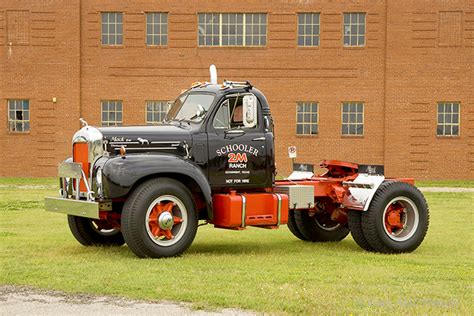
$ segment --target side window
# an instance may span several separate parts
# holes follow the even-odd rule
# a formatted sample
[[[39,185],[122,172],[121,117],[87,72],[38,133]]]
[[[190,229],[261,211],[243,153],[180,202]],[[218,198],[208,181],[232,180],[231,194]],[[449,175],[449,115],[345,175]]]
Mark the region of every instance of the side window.
[[[229,99],[230,121],[230,127],[231,129],[236,128],[240,128],[244,127],[243,124],[243,99],[242,95],[237,97],[233,97]]]
[[[221,104],[219,109],[216,114],[213,121],[213,127],[217,129],[235,129],[244,128],[243,117],[244,116],[243,109],[243,95],[239,95],[230,97]]]
[[[225,100],[221,105],[213,120],[213,127],[217,129],[227,129],[229,126],[229,100]]]

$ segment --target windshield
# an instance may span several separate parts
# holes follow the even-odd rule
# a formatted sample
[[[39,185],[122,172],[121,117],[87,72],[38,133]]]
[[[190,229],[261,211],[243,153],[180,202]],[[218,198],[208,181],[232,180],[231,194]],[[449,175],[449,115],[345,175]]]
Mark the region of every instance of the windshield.
[[[166,117],[166,121],[175,120],[184,120],[188,121],[193,120],[202,120],[205,116],[211,105],[214,99],[214,95],[210,94],[183,94],[176,99],[172,105]]]

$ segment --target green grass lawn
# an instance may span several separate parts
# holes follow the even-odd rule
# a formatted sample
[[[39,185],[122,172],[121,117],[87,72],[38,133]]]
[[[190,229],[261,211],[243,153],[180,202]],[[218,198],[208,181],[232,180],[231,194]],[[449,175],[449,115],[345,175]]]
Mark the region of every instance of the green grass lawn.
[[[474,188],[474,180],[420,180],[416,180],[416,185],[419,187],[459,187],[470,188]]]
[[[214,229],[209,226],[201,227],[192,246],[182,257],[158,260],[138,259],[126,247],[112,248],[85,248],[75,241],[68,229],[65,215],[48,213],[43,210],[43,196],[56,194],[55,180],[0,179],[0,284],[24,285],[65,291],[115,295],[148,300],[168,300],[190,302],[197,308],[233,307],[265,312],[280,312],[309,314],[388,313],[405,314],[452,313],[473,314],[473,258],[473,215],[474,193],[426,193],[431,212],[431,223],[427,237],[421,247],[411,254],[387,255],[368,253],[361,250],[350,237],[339,243],[324,244],[306,243],[298,240],[284,227],[278,230],[266,230],[254,228],[241,232]]]

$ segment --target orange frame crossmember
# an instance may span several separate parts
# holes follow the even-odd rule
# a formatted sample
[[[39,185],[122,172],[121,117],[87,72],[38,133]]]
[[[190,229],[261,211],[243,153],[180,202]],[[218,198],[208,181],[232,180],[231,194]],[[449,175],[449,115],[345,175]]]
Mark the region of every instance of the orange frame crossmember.
[[[213,195],[214,215],[213,224],[219,228],[243,229],[247,226],[268,227],[276,227],[281,224],[286,224],[288,220],[288,196],[284,194],[275,194],[273,187],[261,192],[232,192]],[[324,203],[324,212],[329,213],[332,220],[343,224],[347,224],[347,209],[362,211],[361,207],[355,204],[349,208],[342,205],[352,205],[347,201],[350,195],[349,188],[344,182],[353,182],[358,176],[358,164],[334,160],[323,160],[319,166],[328,170],[324,174],[304,180],[279,180],[275,182],[275,187],[297,185],[313,186],[315,203],[313,208],[307,211],[314,212],[322,211],[318,208]],[[390,213],[389,223],[395,227],[399,224],[396,210]],[[414,178],[394,178],[389,180],[414,184]]]
[[[349,194],[347,186],[343,185],[343,182],[350,182],[355,180],[359,174],[357,172],[358,168],[358,164],[348,162],[344,162],[336,160],[325,160],[320,163],[320,168],[325,168],[328,170],[322,175],[313,177],[311,179],[294,181],[282,180],[276,181],[275,185],[310,185],[314,187],[314,193],[315,199],[322,198],[330,198],[333,202],[341,204],[344,202],[344,198]],[[387,180],[405,182],[410,184],[414,184],[414,178],[391,178]]]

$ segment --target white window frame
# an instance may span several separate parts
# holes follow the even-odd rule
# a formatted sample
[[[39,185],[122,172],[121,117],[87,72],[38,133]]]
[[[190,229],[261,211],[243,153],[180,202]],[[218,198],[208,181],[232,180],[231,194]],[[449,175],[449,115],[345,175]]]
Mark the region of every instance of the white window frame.
[[[30,99],[8,99],[7,102],[8,127],[8,132],[13,133],[29,133],[31,128],[30,123],[31,118],[30,105]],[[16,112],[21,110],[23,119],[20,120],[16,118]],[[26,109],[23,108],[23,103],[26,101],[29,107]],[[16,129],[16,126],[19,122],[21,125],[21,129],[19,130]],[[28,119],[25,119],[25,115],[26,111],[28,114]],[[11,112],[15,113],[14,114],[14,118],[11,117]],[[14,129],[11,128],[13,123]],[[13,105],[13,108],[10,107]]]
[[[357,137],[364,136],[365,132],[365,103],[362,101],[344,101],[341,105],[341,135],[344,136]],[[351,123],[350,115],[352,114],[356,114],[356,121]],[[358,122],[357,117],[358,114],[362,114],[362,122]],[[350,133],[350,127],[355,125],[355,133]],[[358,105],[362,105],[362,113],[359,113],[357,110]],[[349,109],[346,113],[344,110],[344,106],[346,103],[349,107]],[[344,125],[347,125],[348,128],[347,133],[344,133],[343,128]],[[350,110],[351,105],[355,105],[356,109],[355,112]],[[360,135],[358,132],[358,126],[362,126],[362,132]],[[344,120],[344,114],[347,114],[348,120],[346,123]]]
[[[123,101],[121,100],[101,100],[101,122],[102,126],[106,127],[107,126],[122,126],[123,124]],[[106,111],[104,111],[104,104],[105,102],[109,103],[107,105],[109,106],[111,102],[113,102],[115,106],[115,110],[111,111],[109,107]],[[115,120],[113,121],[110,120],[110,113],[114,112],[115,116]],[[108,113],[107,114],[107,120],[105,121],[103,120],[103,116],[104,112]],[[121,113],[121,120],[117,120],[117,113]],[[119,102],[121,106],[121,107],[120,111],[117,110],[117,106]]]
[[[461,103],[453,101],[441,101],[437,103],[437,116],[436,135],[439,137],[459,137],[461,131],[460,127],[461,113]],[[438,135],[438,127],[442,125],[443,133]],[[453,118],[456,113],[458,119],[458,123],[453,123]],[[458,130],[457,134],[453,134],[453,126],[457,126]],[[446,105],[451,105],[451,112],[446,112]],[[453,108],[454,104],[458,106],[458,111],[454,112]],[[447,116],[451,116],[451,122],[447,123],[446,120]],[[440,123],[439,116],[443,114],[443,122]],[[451,133],[446,135],[446,130],[449,126]],[[440,105],[443,105],[443,110],[440,114],[439,109]]]
[[[168,46],[168,34],[169,30],[168,19],[168,12],[150,12],[145,12],[145,42],[147,46]],[[160,15],[159,23],[156,23],[155,18],[156,14]],[[164,33],[161,32],[164,24],[166,27],[166,32]],[[151,25],[152,33],[148,33],[148,26]],[[151,23],[148,22],[148,16],[152,16]],[[148,43],[148,37],[151,36],[152,43]],[[157,42],[154,41],[155,36],[158,36],[159,41]],[[154,33],[156,26],[160,32]],[[166,17],[166,23],[163,23],[163,17]],[[164,43],[162,40],[162,37],[165,37]]]
[[[171,105],[170,101],[156,100],[148,100],[146,101],[145,102],[145,121],[147,125],[156,125],[162,122],[165,118],[169,110]],[[158,116],[162,116],[162,119],[159,121],[154,121],[156,120],[149,121],[148,118],[148,113],[152,113],[152,117]],[[155,111],[154,109],[150,111],[148,109],[148,105],[159,105],[160,109],[161,110]],[[163,110],[163,106],[166,106],[167,108],[164,112]]]
[[[367,44],[367,13],[365,12],[344,12],[343,15],[343,32],[342,36],[343,46],[346,47],[365,47]],[[363,33],[364,43],[360,45],[360,37],[362,36],[359,32],[359,26],[362,25],[359,21],[360,21],[360,16],[364,16],[364,24],[363,22],[364,30],[364,35]],[[349,17],[349,22],[348,26],[349,26],[350,33],[346,35],[345,30],[346,28],[345,17],[348,13]],[[353,24],[352,17],[353,14],[357,14],[357,22]],[[356,34],[352,34],[352,26],[357,26],[357,32]],[[351,41],[352,37],[356,37],[356,44],[352,46]],[[345,44],[345,39],[347,35],[349,38],[349,44]]]
[[[319,103],[315,101],[299,101],[296,105],[296,135],[299,136],[315,136],[319,135]],[[304,117],[305,113],[310,115],[310,121],[308,122],[305,121]],[[310,133],[305,133],[304,130],[304,126],[305,126],[308,125]],[[298,120],[298,114],[302,114],[303,115],[303,119],[300,123]],[[302,133],[298,133],[298,125],[302,125]],[[303,106],[303,110],[302,112],[298,112],[298,106],[301,106],[299,105]],[[315,124],[316,128],[316,132],[314,135],[312,132],[312,128]],[[308,104],[310,108],[309,112],[304,110],[305,106],[307,106]],[[316,105],[316,112],[312,112],[312,105]],[[316,114],[316,122],[313,121],[313,115]]]
[[[256,12],[247,13],[239,12],[226,12],[222,13],[214,12],[200,12],[197,14],[198,20],[198,28],[197,32],[198,40],[198,46],[201,47],[266,47],[268,43],[268,13]],[[242,24],[243,28],[242,33],[242,45],[224,45],[222,40],[223,36],[222,28],[223,24],[222,16],[225,14],[242,14],[243,16]],[[219,31],[219,41],[218,45],[210,44],[212,45],[205,45],[207,34],[203,33],[203,44],[199,43],[200,36],[199,27],[199,17],[201,14],[204,15],[204,25],[207,25],[206,20],[206,16],[212,14],[217,14],[219,17],[218,21]],[[256,35],[252,33],[251,42],[253,42],[254,36],[259,36],[259,44],[261,41],[260,36],[265,36],[265,44],[255,45],[246,43],[247,31],[246,29],[247,25],[247,17],[251,15],[264,15],[266,20],[265,25],[265,34]],[[259,24],[252,23],[251,26],[257,25],[260,27],[264,23],[257,23]],[[211,36],[217,36],[213,32]],[[210,23],[211,27],[215,24],[214,23]]]
[[[297,15],[297,47],[319,47],[321,39],[321,16],[320,12],[298,12]],[[306,26],[311,26],[311,30],[314,30],[314,26],[318,26],[318,32],[316,35],[313,31],[309,34],[306,33]],[[311,44],[307,45],[305,44],[308,37],[311,38]],[[311,23],[308,24],[306,18],[311,14]],[[318,24],[313,23],[314,19],[314,16],[318,16]],[[304,16],[303,24],[299,23],[300,16]],[[303,45],[299,44],[300,36],[303,40]],[[300,35],[300,27],[304,28],[303,29],[303,33]],[[317,43],[315,46],[314,41],[317,37]]]
[[[123,27],[124,23],[123,19],[124,15],[123,12],[115,11],[105,11],[101,13],[101,44],[105,46],[122,46],[124,41],[124,31]],[[118,31],[118,27],[119,23],[117,21],[117,17],[121,14],[121,25],[122,29],[120,33]],[[115,22],[111,23],[110,18],[111,15],[115,15]],[[104,24],[107,25],[107,33],[103,33],[103,28]],[[113,26],[114,33],[109,33],[110,25],[114,25]],[[104,43],[103,39],[105,34],[108,43]],[[104,16],[107,15],[107,22],[104,23]],[[121,38],[121,42],[119,45],[118,43],[119,36]],[[109,40],[113,37],[113,43]]]

